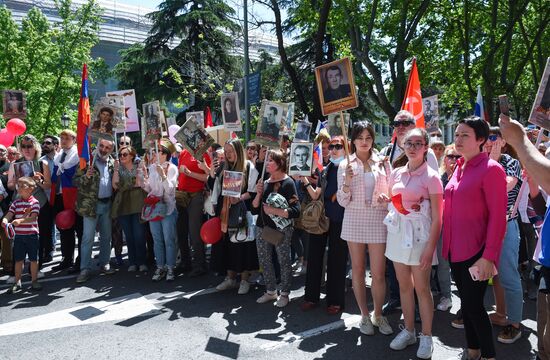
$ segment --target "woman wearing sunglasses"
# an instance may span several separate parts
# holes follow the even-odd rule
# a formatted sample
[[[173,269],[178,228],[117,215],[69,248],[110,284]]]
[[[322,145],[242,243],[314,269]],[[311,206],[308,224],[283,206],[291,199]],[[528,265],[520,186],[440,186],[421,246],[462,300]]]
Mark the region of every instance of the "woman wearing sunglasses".
[[[8,171],[8,188],[13,191],[16,189],[17,178],[15,170],[14,164],[32,163],[34,171],[33,178],[37,185],[32,195],[40,202],[40,213],[38,217],[39,231],[39,270],[42,265],[45,257],[48,253],[48,249],[51,248],[52,236],[51,228],[53,213],[46,191],[51,188],[51,173],[47,161],[43,160],[39,160],[41,156],[41,145],[37,139],[32,135],[24,135],[21,140],[19,147],[21,157],[13,163],[11,165]],[[40,272],[38,276],[42,276]]]
[[[380,194],[388,191],[387,177],[388,173],[384,164],[373,149],[375,134],[373,127],[365,120],[354,124],[351,135],[351,154],[348,161],[344,160],[339,164],[337,180],[338,184],[337,198],[338,202],[345,210],[342,225],[341,238],[347,241],[352,264],[352,280],[355,297],[361,312],[360,332],[366,335],[374,335],[374,326],[378,327],[380,332],[385,335],[393,334],[393,330],[382,313],[382,307],[385,297],[386,284],[385,279],[385,271],[386,263],[384,255],[386,247],[386,237],[387,231],[383,221],[387,213],[387,203],[378,201]],[[368,246],[372,284],[371,288],[374,305],[374,312],[371,318],[367,304],[365,277],[365,254]]]
[[[133,164],[136,157],[136,150],[130,146],[124,146],[119,149],[119,159],[115,161],[112,185],[116,192],[112,207],[112,218],[117,219],[125,235],[127,244],[129,265],[128,271],[133,272],[137,271],[146,272],[148,269],[146,265],[146,255],[145,226],[140,219],[145,197],[145,193],[141,187],[140,176],[138,176],[138,164]]]
[[[333,315],[340,313],[344,309],[345,301],[345,286],[347,255],[348,251],[347,243],[341,239],[342,222],[344,215],[344,208],[337,202],[336,195],[338,187],[337,180],[338,166],[344,158],[344,140],[342,136],[335,136],[328,142],[327,147],[330,154],[330,161],[321,174],[316,189],[311,185],[306,177],[303,181],[306,189],[313,200],[323,196],[325,212],[330,221],[328,233],[318,235],[310,234],[307,258],[308,258],[305,289],[305,300],[300,309],[306,311],[318,306],[320,297],[323,262],[328,239],[327,270],[326,295],[327,313]]]
[[[406,134],[404,141],[406,164],[393,170],[389,179],[390,211],[384,222],[388,228],[386,257],[393,262],[399,284],[401,304],[405,326],[400,326],[401,331],[390,344],[392,350],[401,350],[416,343],[415,318],[415,291],[418,298],[418,304],[422,325],[422,332],[419,337],[420,343],[417,352],[417,358],[430,359],[433,351],[432,331],[433,309],[433,300],[430,285],[430,277],[432,265],[437,263],[435,252],[437,243],[440,237],[441,227],[443,188],[437,171],[428,166],[427,157],[429,136],[424,129],[416,128]]]

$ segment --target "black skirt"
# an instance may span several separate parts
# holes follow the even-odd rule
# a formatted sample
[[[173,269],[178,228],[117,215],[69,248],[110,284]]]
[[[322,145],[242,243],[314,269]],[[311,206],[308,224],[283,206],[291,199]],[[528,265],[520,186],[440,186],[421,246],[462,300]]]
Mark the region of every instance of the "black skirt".
[[[257,271],[259,267],[256,244],[256,240],[240,243],[234,243],[230,241],[228,234],[225,234],[220,242],[220,252],[218,253],[221,258],[225,268],[227,270],[233,271],[237,273],[241,273],[247,271]]]

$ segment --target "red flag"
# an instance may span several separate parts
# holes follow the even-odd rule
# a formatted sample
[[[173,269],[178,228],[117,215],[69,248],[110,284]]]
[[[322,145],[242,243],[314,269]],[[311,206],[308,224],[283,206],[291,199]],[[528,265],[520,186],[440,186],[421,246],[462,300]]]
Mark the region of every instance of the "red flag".
[[[81,94],[78,106],[77,136],[77,144],[78,154],[80,158],[80,168],[84,169],[90,158],[88,135],[88,129],[90,122],[90,110],[88,94],[88,76],[87,65],[83,64],[82,77]]]
[[[401,110],[406,110],[413,114],[416,121],[416,127],[420,127],[425,128],[425,123],[423,111],[421,90],[420,83],[416,61],[416,58],[413,58],[412,66],[407,85],[406,91]]]
[[[205,112],[204,123],[205,128],[212,127],[213,125],[211,112],[209,107],[208,106],[205,108]]]

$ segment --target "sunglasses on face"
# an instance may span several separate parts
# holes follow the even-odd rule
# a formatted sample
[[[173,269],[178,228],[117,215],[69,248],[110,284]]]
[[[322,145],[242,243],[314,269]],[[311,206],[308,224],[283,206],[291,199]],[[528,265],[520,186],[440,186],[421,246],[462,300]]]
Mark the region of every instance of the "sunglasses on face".
[[[496,140],[500,137],[499,136],[495,134],[491,134],[490,136],[489,134],[488,140],[493,142],[496,141],[498,141]]]
[[[394,128],[401,127],[408,127],[414,124],[413,122],[409,121],[395,121],[393,122],[393,126]]]
[[[120,153],[119,156],[119,158],[123,158],[129,156],[129,153]]]
[[[460,155],[455,155],[449,154],[445,156],[449,159],[459,160],[458,159],[462,156]]]
[[[413,149],[418,150],[425,146],[425,144],[420,142],[413,143],[411,142],[406,142],[404,145],[405,148],[408,149],[415,148]]]
[[[30,145],[22,144],[20,145],[21,149],[33,149],[34,147],[34,145]]]
[[[120,142],[119,145],[122,146],[128,146],[131,144],[128,142]]]
[[[256,150],[256,147],[254,146],[249,146],[245,149],[250,150]]]
[[[341,144],[330,144],[328,147],[329,150],[339,150],[343,149],[343,145]]]

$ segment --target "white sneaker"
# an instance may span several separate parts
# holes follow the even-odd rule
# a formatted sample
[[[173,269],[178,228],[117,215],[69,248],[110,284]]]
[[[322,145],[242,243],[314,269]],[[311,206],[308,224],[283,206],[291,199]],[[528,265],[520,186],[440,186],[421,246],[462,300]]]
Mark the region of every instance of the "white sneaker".
[[[9,276],[7,280],[6,281],[7,284],[15,284],[15,276]]]
[[[238,290],[238,294],[241,295],[246,294],[249,292],[250,288],[250,284],[249,282],[245,280],[241,280],[240,285]]]
[[[446,311],[452,307],[452,300],[448,298],[443,296],[443,298],[442,296],[439,303],[437,306],[437,310],[444,311]]]
[[[37,274],[37,279],[41,279],[44,278],[45,275],[44,274],[42,271],[38,271]]]
[[[393,334],[393,330],[389,324],[386,317],[382,316],[381,316],[375,319],[374,314],[371,319],[373,326],[375,326],[379,328],[379,332],[385,335],[388,335]]]
[[[403,325],[398,326],[401,330],[399,334],[394,338],[390,344],[390,348],[394,350],[402,350],[406,348],[408,346],[412,345],[416,343],[416,340],[415,331],[411,332],[406,329]]]
[[[139,267],[139,271],[142,272],[146,272],[148,271],[148,267],[145,265],[140,265]]]
[[[216,290],[221,291],[223,291],[236,288],[237,286],[237,281],[236,279],[232,279],[228,277],[226,277],[223,282],[216,286]]]
[[[277,298],[278,297],[276,292],[271,293],[269,292],[265,292],[261,297],[256,300],[256,302],[261,304],[276,300]]]
[[[136,272],[137,270],[137,266],[135,265],[130,265],[127,270],[129,272]]]
[[[362,316],[359,326],[359,329],[362,334],[369,335],[374,335],[374,327],[369,315],[365,316]]]
[[[167,270],[166,277],[166,281],[174,281],[175,277],[174,271],[173,268],[168,268]]]
[[[281,294],[275,304],[277,307],[282,308],[288,305],[289,301],[289,295],[287,294]]]
[[[164,268],[157,268],[152,278],[152,281],[160,281],[166,274]]]
[[[419,337],[420,341],[419,343],[419,347],[417,351],[417,357],[421,359],[429,359],[432,357],[433,349],[434,349],[433,344],[432,336],[420,334]]]

